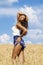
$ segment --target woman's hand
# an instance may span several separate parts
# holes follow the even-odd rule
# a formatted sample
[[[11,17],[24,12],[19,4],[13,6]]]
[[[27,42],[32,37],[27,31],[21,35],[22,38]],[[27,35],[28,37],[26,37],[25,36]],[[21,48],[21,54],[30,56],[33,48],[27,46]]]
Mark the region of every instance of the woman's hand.
[[[18,37],[16,41],[19,42],[21,41],[21,37]]]

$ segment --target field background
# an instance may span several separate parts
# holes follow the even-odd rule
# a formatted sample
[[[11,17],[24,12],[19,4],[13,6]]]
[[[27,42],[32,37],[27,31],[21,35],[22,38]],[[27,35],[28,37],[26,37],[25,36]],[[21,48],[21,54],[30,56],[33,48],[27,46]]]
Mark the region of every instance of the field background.
[[[43,44],[30,44],[26,45],[26,47],[24,51],[25,59],[25,65],[43,65]],[[13,44],[0,44],[0,65],[13,65],[12,62],[11,56],[12,54]],[[16,64],[19,65],[19,63]],[[18,62],[18,57],[17,60]]]

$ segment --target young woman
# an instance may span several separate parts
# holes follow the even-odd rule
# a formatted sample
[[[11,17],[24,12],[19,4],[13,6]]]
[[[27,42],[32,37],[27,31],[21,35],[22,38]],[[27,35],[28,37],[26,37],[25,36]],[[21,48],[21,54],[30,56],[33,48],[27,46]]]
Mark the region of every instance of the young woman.
[[[12,30],[15,30],[13,31],[14,33],[13,32],[14,38],[14,46],[12,56],[13,60],[14,58],[15,60],[17,55],[20,59],[20,61],[22,64],[23,65],[24,61],[24,52],[25,44],[23,39],[21,38],[24,36],[25,36],[28,30],[28,18],[25,14],[21,13],[18,13],[17,18],[17,22],[16,26],[12,27]]]

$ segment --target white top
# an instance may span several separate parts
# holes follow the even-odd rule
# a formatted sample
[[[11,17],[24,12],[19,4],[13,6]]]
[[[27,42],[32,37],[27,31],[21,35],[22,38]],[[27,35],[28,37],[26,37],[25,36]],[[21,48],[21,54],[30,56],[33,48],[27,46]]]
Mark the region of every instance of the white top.
[[[16,28],[18,27],[14,26],[12,28],[13,34],[14,36],[19,35],[20,37],[20,30]]]

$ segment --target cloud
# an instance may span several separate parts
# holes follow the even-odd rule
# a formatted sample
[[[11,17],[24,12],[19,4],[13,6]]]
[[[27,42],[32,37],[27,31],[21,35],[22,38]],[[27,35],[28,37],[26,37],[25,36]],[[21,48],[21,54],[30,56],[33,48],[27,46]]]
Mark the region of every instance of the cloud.
[[[0,43],[8,43],[10,39],[10,36],[6,34],[2,34],[0,37]]]
[[[40,29],[31,29],[27,32],[30,34],[32,33],[33,34],[42,34],[42,30]]]
[[[0,8],[0,15],[14,15],[12,16],[16,15],[16,14],[18,10],[15,8]]]
[[[24,43],[28,44],[32,44],[32,41],[27,41]]]
[[[28,32],[30,36],[31,39],[37,39],[41,36],[42,38],[42,31],[39,29],[34,29],[36,30],[31,30]]]
[[[41,23],[39,21],[38,17],[37,12],[33,7],[29,7],[25,5],[24,7],[21,7],[20,11],[21,11],[27,15],[29,20],[29,23],[32,25],[39,26],[37,27],[41,26]]]
[[[19,1],[17,0],[5,0],[10,3],[17,2]]]
[[[18,0],[17,0],[1,0],[0,3],[0,5],[10,5],[11,7],[12,3],[18,2]]]
[[[38,43],[37,42],[43,43],[43,31],[40,29],[32,29],[30,30],[29,30],[26,38],[28,39],[26,40],[31,40],[33,44],[34,43]]]

